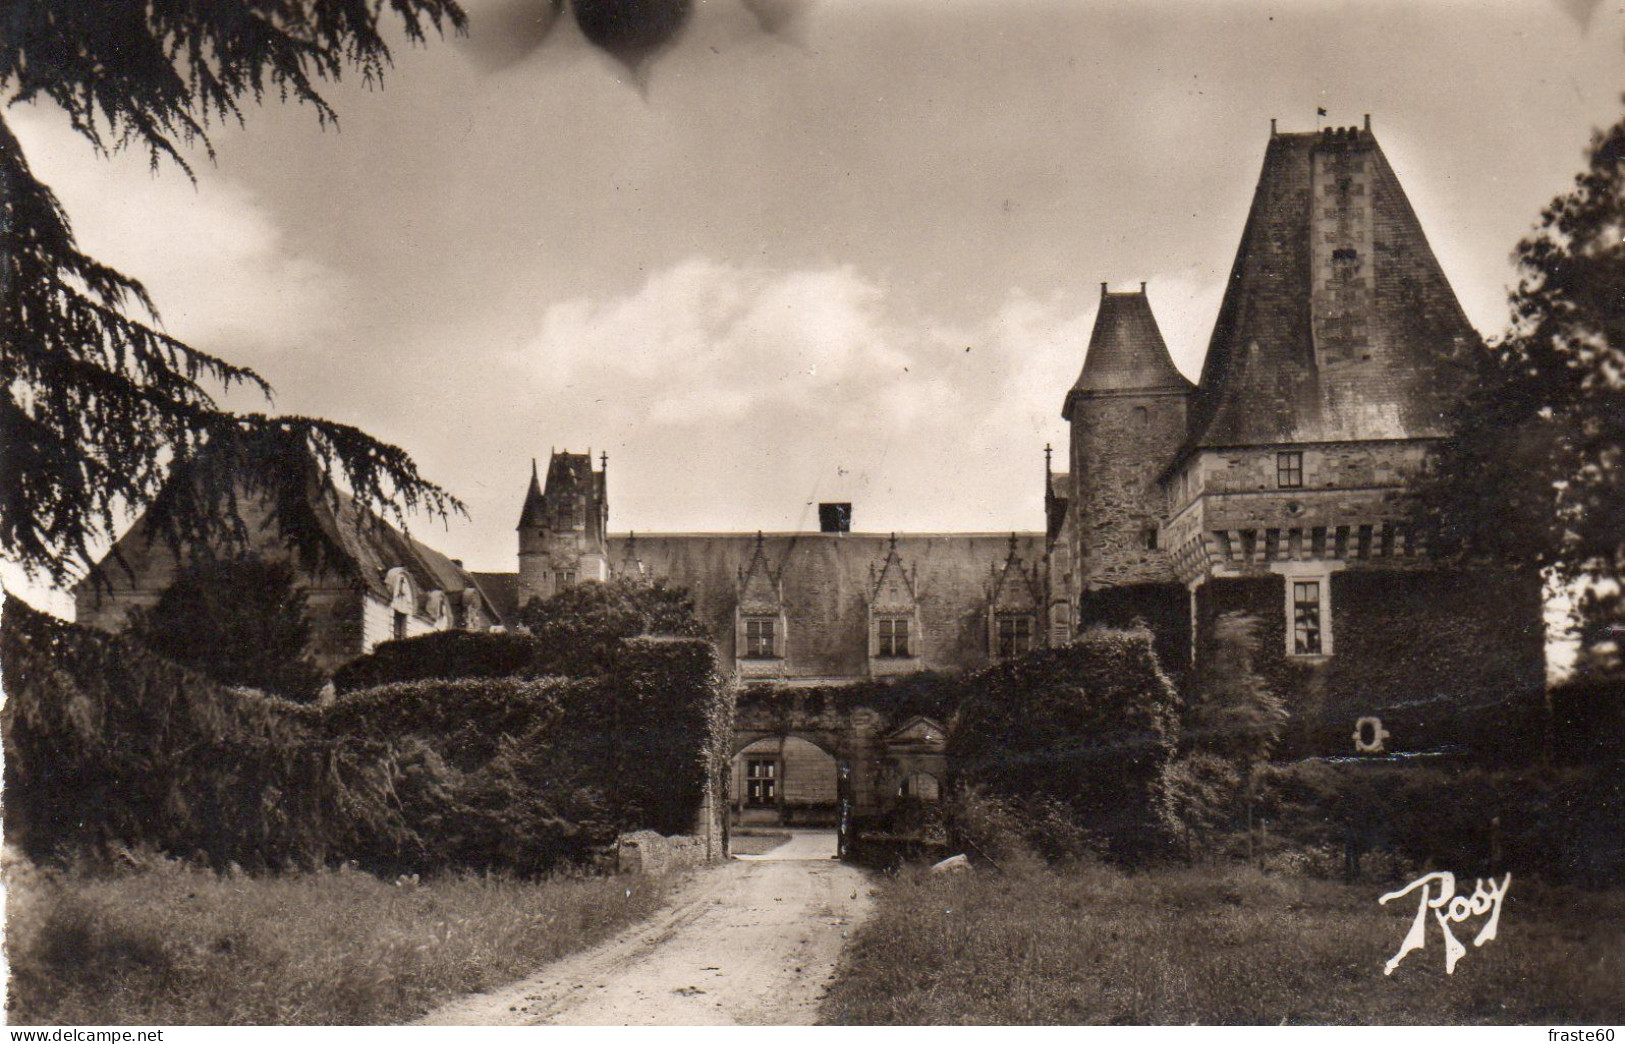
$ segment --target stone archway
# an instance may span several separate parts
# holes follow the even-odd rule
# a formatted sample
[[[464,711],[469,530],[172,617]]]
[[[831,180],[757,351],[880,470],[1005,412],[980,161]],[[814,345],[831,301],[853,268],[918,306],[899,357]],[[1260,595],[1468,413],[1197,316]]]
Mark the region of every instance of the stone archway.
[[[791,733],[757,738],[740,744],[731,762],[731,811],[740,823],[774,823],[786,825],[835,826],[839,818],[840,764],[833,752],[813,739]]]

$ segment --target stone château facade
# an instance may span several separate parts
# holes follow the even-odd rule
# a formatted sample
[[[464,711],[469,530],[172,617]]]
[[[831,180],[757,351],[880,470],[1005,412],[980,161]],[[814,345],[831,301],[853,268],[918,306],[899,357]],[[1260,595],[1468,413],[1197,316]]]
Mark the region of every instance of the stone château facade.
[[[1174,368],[1143,282],[1137,292],[1111,292],[1105,283],[1080,375],[1060,404],[1072,431],[1061,472],[1046,447],[1044,526],[1021,533],[849,533],[850,505],[825,505],[819,533],[609,533],[607,459],[556,451],[530,478],[519,518],[517,572],[476,574],[385,527],[371,543],[335,536],[362,580],[328,584],[313,597],[324,664],[361,653],[383,638],[448,626],[483,627],[515,618],[521,605],[589,580],[659,578],[686,588],[739,680],[805,688],[932,669],[967,670],[1070,638],[1093,623],[1149,625],[1165,668],[1177,677],[1208,662],[1221,616],[1242,611],[1258,621],[1257,667],[1286,699],[1310,750],[1345,750],[1360,717],[1388,715],[1395,747],[1416,751],[1451,739],[1439,724],[1510,713],[1538,695],[1544,680],[1544,631],[1539,587],[1490,570],[1442,567],[1407,523],[1409,498],[1464,386],[1461,353],[1478,342],[1368,124],[1301,135],[1271,132],[1259,180],[1197,385]],[[813,768],[818,784],[781,775],[809,752],[763,733],[736,767],[735,796],[793,790],[812,805],[833,797],[834,763]],[[80,592],[81,619],[116,627],[126,605],[156,599],[174,564],[133,554],[130,536],[119,544],[138,569],[104,609],[88,587]],[[923,721],[897,738],[921,764],[941,755],[942,725]],[[828,743],[883,745],[891,740],[864,735]],[[906,784],[922,792],[935,786],[919,773]]]
[[[554,454],[540,495],[533,480],[520,530],[521,570],[509,589],[517,603],[552,593],[560,575],[656,576],[687,588],[740,679],[809,686],[930,669],[972,669],[1016,652],[1066,641],[1090,624],[1143,622],[1153,629],[1165,669],[1178,676],[1204,663],[1220,615],[1243,610],[1259,621],[1258,666],[1314,731],[1345,738],[1359,717],[1399,705],[1513,706],[1539,692],[1545,670],[1540,590],[1489,570],[1442,569],[1408,525],[1408,498],[1465,384],[1461,353],[1478,343],[1370,126],[1272,135],[1198,384],[1174,368],[1143,282],[1136,291],[1102,293],[1080,375],[1061,403],[1071,431],[1064,472],[1047,471],[1043,530],[1012,534],[743,533],[610,535],[605,474],[582,455]],[[557,545],[544,565],[526,550]]]

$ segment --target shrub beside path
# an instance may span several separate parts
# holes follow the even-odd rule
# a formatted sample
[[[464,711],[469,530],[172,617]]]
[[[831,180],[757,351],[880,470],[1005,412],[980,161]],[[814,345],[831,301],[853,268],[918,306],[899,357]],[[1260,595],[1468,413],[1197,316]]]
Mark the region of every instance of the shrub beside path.
[[[847,939],[871,910],[871,885],[864,872],[834,859],[834,834],[820,831],[794,831],[790,841],[762,856],[739,856],[725,865],[694,873],[659,913],[603,944],[548,965],[531,976],[496,991],[464,997],[432,1012],[421,1021],[432,1025],[674,1025],[719,1024],[776,1025],[812,1024]]]

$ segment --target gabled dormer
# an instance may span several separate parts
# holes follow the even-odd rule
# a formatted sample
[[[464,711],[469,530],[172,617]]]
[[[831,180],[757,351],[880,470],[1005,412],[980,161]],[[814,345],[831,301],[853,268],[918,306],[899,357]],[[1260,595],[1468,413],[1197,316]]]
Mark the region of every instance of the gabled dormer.
[[[905,567],[898,553],[896,533],[890,539],[887,553],[879,568],[870,566],[868,638],[870,675],[878,676],[913,672],[920,669],[923,639],[916,597],[916,575]]]
[[[628,580],[640,584],[650,583],[651,578],[645,563],[638,554],[636,532],[630,532],[626,541],[620,561],[612,567],[614,579]]]
[[[989,657],[997,661],[1023,654],[1043,645],[1038,623],[1039,615],[1044,603],[1041,571],[1038,563],[1026,563],[1020,555],[1018,537],[1012,532],[1004,564],[991,566],[988,613]]]
[[[777,677],[783,675],[787,648],[787,617],[784,611],[780,578],[769,559],[763,535],[758,531],[752,555],[747,566],[738,572],[735,617],[735,659],[737,672],[744,677]]]

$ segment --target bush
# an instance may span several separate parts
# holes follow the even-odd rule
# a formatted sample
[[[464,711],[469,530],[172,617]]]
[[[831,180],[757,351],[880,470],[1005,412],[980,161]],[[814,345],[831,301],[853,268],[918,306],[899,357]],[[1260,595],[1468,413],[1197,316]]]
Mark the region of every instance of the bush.
[[[1029,802],[1051,799],[1067,809],[1077,826],[1102,838],[1114,854],[1128,856],[1161,844],[1162,774],[1176,747],[1178,696],[1156,661],[1149,632],[1096,630],[1087,631],[1071,646],[1037,652],[968,677],[970,693],[949,742],[949,757],[960,782],[983,786],[989,794]]]
[[[128,632],[134,639],[162,657],[193,668],[222,684],[257,689],[303,703],[316,699],[323,681],[322,673],[308,659],[311,630],[304,593],[290,562],[247,559],[198,564],[184,571],[152,607],[132,610]]]
[[[1465,765],[1422,766],[1350,759],[1267,766],[1261,771],[1259,809],[1282,840],[1302,849],[1330,848],[1344,852],[1345,872],[1358,875],[1367,854],[1389,855],[1409,864],[1473,875],[1507,870],[1555,881],[1596,887],[1625,881],[1625,781],[1612,768],[1496,771]]]
[[[693,603],[685,589],[667,586],[661,579],[648,583],[623,578],[605,582],[577,584],[546,600],[534,599],[521,610],[521,625],[530,632],[535,648],[532,672],[573,676],[599,674],[611,670],[622,651],[625,639],[651,635],[702,638],[709,635],[695,614]]]
[[[200,851],[217,867],[311,865],[351,858],[379,870],[498,869],[535,873],[590,854],[625,830],[692,833],[702,807],[721,808],[716,793],[732,729],[732,691],[722,684],[710,643],[694,639],[628,641],[612,672],[590,679],[485,678],[417,681],[348,693],[326,706],[303,706],[226,689],[126,641],[56,621],[14,601],[7,603],[0,644],[3,655],[8,836],[38,858],[144,843],[184,857]]]
[[[645,636],[705,638],[686,591],[659,583],[645,584],[624,580],[579,584],[545,601],[533,600],[520,615],[525,631],[515,633],[449,631],[380,643],[372,652],[345,665],[334,674],[335,689],[341,693],[399,683],[441,679],[514,677],[521,678],[605,676],[615,671],[629,639]]]
[[[311,865],[360,846],[378,849],[405,842],[408,831],[393,795],[405,771],[397,749],[367,737],[324,735],[307,722],[308,709],[271,697],[236,691],[159,657],[132,641],[63,623],[8,598],[0,628],[0,663],[7,700],[3,713],[7,839],[35,857],[108,849],[112,844],[144,842],[187,857],[199,852],[218,868],[233,861],[250,866]]]

